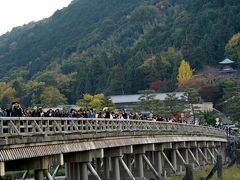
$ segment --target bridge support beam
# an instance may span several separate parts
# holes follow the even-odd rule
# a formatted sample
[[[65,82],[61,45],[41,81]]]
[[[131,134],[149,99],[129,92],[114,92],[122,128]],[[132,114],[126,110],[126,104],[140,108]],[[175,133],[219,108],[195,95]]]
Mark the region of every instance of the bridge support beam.
[[[132,169],[133,164],[134,160],[133,162],[134,158],[132,157],[134,157],[133,152],[133,146],[128,146],[121,148],[124,150],[122,150],[124,155],[122,159],[123,161],[126,165],[129,171],[132,172],[133,167]]]
[[[160,176],[162,176],[163,172],[163,167],[162,156],[161,151],[156,151],[155,153],[156,161],[157,171]]]
[[[132,154],[124,154],[124,157],[123,157],[125,160],[127,166],[130,172],[131,170],[131,173],[133,168],[131,167],[133,166],[132,161],[134,161],[133,157],[132,159]]]
[[[162,154],[165,160],[169,165],[173,171],[175,174],[176,172],[176,170],[172,164],[169,160],[164,152],[162,152]]]
[[[109,163],[105,165],[105,170],[104,168],[106,175],[104,176],[108,179],[113,179],[120,180],[120,167],[119,162],[120,164],[120,158],[122,158],[123,154],[123,153],[126,149],[127,152],[127,148],[119,147],[115,147],[117,148],[110,148],[105,150],[104,155],[104,156],[108,158],[109,161],[107,162],[106,160],[106,163]],[[105,161],[104,162],[105,164]]]
[[[222,158],[225,163],[226,161],[226,143],[221,143],[220,147],[219,148],[220,156],[221,154],[223,158]]]
[[[80,170],[80,179],[78,178],[75,179],[77,180],[88,180],[88,167],[87,169],[88,162],[81,162],[80,164],[79,162]],[[75,171],[77,171],[76,168]],[[77,173],[78,175],[78,172]]]
[[[94,160],[95,162],[95,166],[94,167],[96,171],[96,172],[100,172],[100,171],[102,167],[101,164],[102,166],[102,159],[100,158],[96,158]]]
[[[103,172],[100,170],[103,169],[103,158],[104,158],[104,149],[98,149],[93,151],[94,161],[95,162],[95,165],[94,168],[92,167],[92,170],[90,168],[88,164],[88,169],[89,169],[89,171],[91,172],[93,176],[95,176],[97,179],[98,179],[98,177],[100,177],[101,174],[103,174]],[[93,172],[93,170],[96,172]],[[96,175],[98,176],[97,178]],[[96,173],[96,175],[95,174]],[[95,168],[95,169],[94,169]]]
[[[110,179],[111,164],[111,157],[104,157],[103,162],[104,171],[104,175],[105,179],[108,179],[106,180]]]
[[[200,164],[200,160],[198,151],[198,147],[197,147],[193,149],[193,153],[198,163],[198,166],[202,165]]]
[[[204,151],[203,153],[202,149],[207,146],[206,141],[199,141],[201,142],[197,142],[197,146],[196,151],[198,152],[196,152],[198,155],[198,159],[200,166],[204,166],[209,163],[208,162],[208,161],[206,157],[205,156]]]
[[[79,163],[71,163],[69,162],[65,164],[65,168],[67,169],[67,173],[66,174],[67,180],[80,180],[80,168]]]
[[[89,162],[91,162],[93,157],[94,151],[81,151],[83,152],[79,152],[69,153],[64,155],[64,158],[67,163],[67,180],[88,180],[88,169],[87,167]]]
[[[44,170],[40,169],[41,170],[34,170],[34,174],[35,180],[43,180],[44,178]]]
[[[77,163],[71,163],[73,164],[72,173],[74,176],[73,175],[73,180],[81,180],[82,178],[81,177],[82,173],[80,163],[76,162]]]
[[[28,170],[26,171],[25,171],[21,179],[21,180],[25,180],[29,172],[29,170]]]
[[[1,178],[3,176],[5,176],[5,163],[4,162],[0,162],[0,174]]]
[[[176,149],[176,153],[177,165],[176,170],[181,173],[183,173],[183,169],[184,169],[186,163],[185,159],[184,159],[182,154],[183,154],[185,148],[186,150],[186,142],[182,141],[184,142],[180,142],[174,143],[176,144],[172,147],[176,147],[173,149]]]
[[[161,177],[160,173],[159,175],[157,171],[156,171],[151,163],[146,156],[147,155],[143,155],[143,158],[150,169],[153,173],[156,178],[159,179],[161,178],[160,175]]]
[[[90,162],[89,164],[88,162],[88,165],[87,166],[89,170],[92,174],[97,180],[101,180],[101,179],[97,172],[93,167]]]
[[[119,159],[123,167],[127,173],[129,177],[131,180],[135,180],[135,179],[132,173],[128,167],[125,163],[121,157],[120,159]]]
[[[202,151],[201,148],[198,148],[198,150],[200,154],[203,159],[202,164],[203,162],[203,166],[204,165],[209,163],[208,160]]]
[[[171,152],[172,160],[172,164],[175,170],[177,171],[178,167],[177,166],[177,156],[176,149],[173,149]]]
[[[188,159],[189,163],[191,163],[193,167],[193,168],[197,168],[195,167],[200,166],[199,160],[198,153],[196,155],[196,150],[198,146],[198,145],[197,141],[191,141],[187,143],[187,147],[186,148],[188,152]]]
[[[209,163],[210,163],[208,156],[207,147],[204,147],[203,150],[203,152],[205,156]],[[205,164],[204,163],[204,165],[205,165]]]
[[[214,149],[215,147],[215,143],[213,142],[207,142],[207,150],[211,158],[211,159],[213,165],[216,161]]]
[[[113,166],[114,180],[120,180],[120,174],[119,159],[121,157],[113,157]]]
[[[58,165],[55,169],[52,175],[52,176],[54,179],[58,171],[61,166],[62,165]]]
[[[194,161],[197,165],[197,166],[201,166],[200,165],[198,161],[195,157],[191,150],[192,149],[188,149],[189,152]]]
[[[88,180],[88,162],[74,162],[70,163],[66,163],[66,167],[64,168],[67,168],[67,175],[66,173],[67,180]]]
[[[215,147],[212,147],[211,150],[213,156],[216,161],[216,158]],[[213,161],[213,163],[214,163],[214,162]]]
[[[208,147],[207,150],[209,153],[212,159],[212,162],[215,163],[216,161],[216,160],[213,154],[212,153]]]
[[[145,154],[136,154],[135,157],[136,166],[137,172],[136,174],[138,178],[144,178],[144,172],[143,159],[143,155]]]
[[[54,179],[48,171],[49,170],[45,170],[43,171],[45,176],[46,176],[47,180],[54,180]]]
[[[186,164],[186,162],[181,154],[179,150],[176,150],[176,152],[179,158],[182,162],[184,164]]]
[[[186,148],[182,151],[184,151],[184,156],[186,164],[190,163],[189,162],[189,156],[188,149]]]
[[[146,145],[140,145],[134,146],[133,151],[134,149],[135,159],[135,166],[136,168],[135,173],[136,179],[146,179],[145,175],[144,171],[145,173],[144,164],[144,157],[146,152],[149,151],[150,151],[150,152],[155,150],[155,145],[153,144],[148,144]],[[145,169],[151,169],[150,165],[148,168]]]
[[[71,163],[65,163],[64,166],[65,175],[67,180],[68,180],[68,179],[70,176],[70,166],[69,168],[70,164]]]

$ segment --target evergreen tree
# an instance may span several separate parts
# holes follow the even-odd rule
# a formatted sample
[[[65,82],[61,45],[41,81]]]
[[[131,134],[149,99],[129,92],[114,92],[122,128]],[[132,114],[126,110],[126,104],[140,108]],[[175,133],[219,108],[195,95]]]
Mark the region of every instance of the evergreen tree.
[[[151,111],[155,111],[157,106],[157,100],[155,100],[156,95],[155,92],[155,91],[151,90],[143,90],[138,92],[141,94],[139,98],[138,98],[140,101],[137,106],[137,111],[143,111],[147,112]]]
[[[223,105],[223,112],[229,116],[230,116],[231,120],[236,121],[234,122],[239,122],[240,110],[239,112],[240,106],[240,86],[234,81],[226,81],[221,84],[223,89],[223,97],[221,102],[220,105]]]
[[[197,114],[198,115],[200,115],[199,108],[194,106],[194,104],[198,104],[202,102],[201,99],[201,98],[198,91],[196,90],[198,89],[189,88],[187,89],[186,90],[188,99],[187,97],[187,99],[189,107],[190,111],[191,110],[193,117],[193,122],[195,122]]]
[[[183,97],[178,98],[175,93],[169,93],[165,99],[164,103],[165,109],[165,113],[168,114],[176,115],[177,114],[185,111],[188,105],[187,98],[185,94]]]
[[[50,86],[49,87],[45,87],[43,90],[42,95],[41,93],[40,98],[41,104],[45,107],[49,107],[65,104],[67,103],[67,99],[66,98],[57,88]]]

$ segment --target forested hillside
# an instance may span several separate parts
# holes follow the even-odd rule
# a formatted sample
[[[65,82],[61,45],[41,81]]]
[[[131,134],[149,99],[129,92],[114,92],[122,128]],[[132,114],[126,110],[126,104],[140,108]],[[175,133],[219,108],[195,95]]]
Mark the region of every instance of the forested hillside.
[[[65,103],[75,103],[86,92],[93,94],[102,92],[107,95],[114,94],[125,94],[134,93],[158,84],[158,91],[170,91],[175,90],[177,81],[177,70],[182,59],[189,61],[191,66],[196,72],[201,70],[206,65],[214,66],[225,57],[226,53],[236,61],[240,61],[240,56],[234,56],[236,50],[225,52],[225,47],[232,36],[240,31],[240,0],[234,0],[146,0],[74,0],[68,7],[54,13],[52,17],[20,27],[15,28],[10,32],[0,37],[0,103],[4,106],[15,100],[21,101],[25,106],[36,105],[48,106]]]

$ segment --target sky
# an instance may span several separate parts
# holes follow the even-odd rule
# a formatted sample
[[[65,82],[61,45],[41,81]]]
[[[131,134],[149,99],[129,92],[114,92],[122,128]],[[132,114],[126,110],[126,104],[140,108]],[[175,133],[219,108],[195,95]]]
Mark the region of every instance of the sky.
[[[57,9],[61,9],[64,7],[68,6],[69,3],[70,5],[71,0],[0,0],[0,36],[8,31],[10,31],[14,27],[23,25],[28,23],[32,21],[37,21],[47,17],[50,17]]]

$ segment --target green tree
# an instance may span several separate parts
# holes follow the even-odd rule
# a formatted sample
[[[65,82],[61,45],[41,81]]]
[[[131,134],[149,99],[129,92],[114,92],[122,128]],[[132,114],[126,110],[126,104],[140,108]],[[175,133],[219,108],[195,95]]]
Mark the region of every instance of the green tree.
[[[224,80],[226,81],[221,81],[220,80],[219,85],[222,90],[222,94],[223,93],[221,101],[224,102],[236,95],[238,87],[238,85],[236,81],[234,80]]]
[[[14,88],[11,87],[7,87],[4,91],[1,97],[1,105],[5,107],[9,106],[12,102],[17,100],[17,101],[20,99],[16,99],[15,96],[16,92]]]
[[[111,110],[115,109],[114,105],[113,104],[108,98],[104,96],[105,95],[101,93],[99,94],[93,95],[89,94],[85,94],[83,95],[83,99],[79,99],[76,104],[82,107],[89,108],[89,109],[92,108],[96,109],[97,111],[101,111],[104,107],[108,107]]]
[[[200,111],[199,111],[198,107],[194,106],[194,104],[198,104],[202,103],[201,98],[197,89],[189,88],[187,90],[186,88],[187,98],[188,105],[192,113],[193,117],[193,118],[194,123],[196,119],[197,118],[195,117],[200,115]]]
[[[6,83],[0,82],[0,104],[1,106],[6,107],[10,106],[10,104],[14,101],[19,100],[21,99],[16,98],[16,90],[10,86],[11,85]]]
[[[149,58],[147,58],[137,69],[145,76],[143,76],[146,83],[150,84],[152,82],[156,80],[160,80],[167,83],[164,85],[170,87],[170,88],[165,87],[161,87],[161,90],[165,91],[167,90],[171,90],[175,89],[176,85],[176,80],[177,72],[176,74],[181,58],[182,60],[182,55],[180,51],[179,51],[174,48],[170,47],[165,51],[161,52]]]
[[[185,95],[181,97],[180,98],[176,96],[176,93],[170,93],[168,94],[167,95],[167,96],[164,101],[164,105],[166,114],[171,114],[175,115],[179,113],[184,112],[188,107],[187,96]]]
[[[155,92],[156,91],[150,90],[141,90],[143,91],[139,91],[140,95],[138,99],[140,101],[137,105],[136,109],[141,112],[142,111],[148,112],[150,111],[154,111],[156,110],[157,100],[155,100],[156,95]]]
[[[222,84],[223,88],[223,97],[220,104],[219,102],[219,104],[223,106],[223,112],[229,116],[230,116],[231,120],[235,121],[236,122],[240,122],[239,120],[240,114],[240,110],[239,112],[240,106],[240,86],[233,81],[227,81]]]
[[[10,86],[8,84],[4,82],[0,82],[0,102],[3,97],[4,91]]]
[[[238,92],[235,96],[231,97],[233,98],[231,99],[226,103],[224,107],[226,112],[234,122],[238,122],[239,124],[240,120],[239,121],[240,114],[240,110],[239,112],[240,106],[240,94],[239,94],[240,92]]]
[[[146,6],[142,5],[140,6],[139,6],[131,12],[131,13],[128,17],[128,19],[132,22],[150,23],[149,22],[153,23],[159,16],[160,15],[159,10],[156,6],[150,5]]]
[[[26,107],[33,106],[35,105],[42,106],[40,98],[40,96],[45,86],[46,86],[44,82],[31,81],[31,80],[29,81],[23,81],[21,82],[22,86],[22,91],[25,93],[22,93],[21,99],[21,103]]]
[[[65,104],[67,103],[67,99],[66,98],[57,88],[50,86],[46,87],[45,87],[42,92],[40,96],[40,101],[43,107],[48,107],[60,105]]]
[[[203,112],[203,117],[206,123],[210,125],[215,125],[216,121],[216,117],[218,117],[216,115],[210,112],[205,112],[204,114]]]

